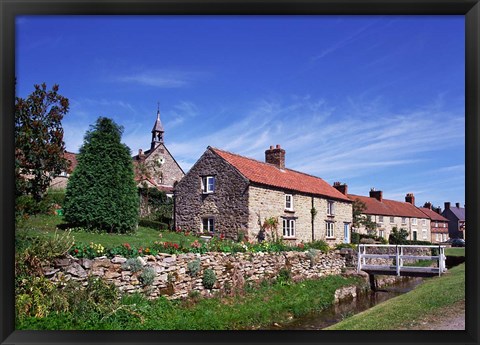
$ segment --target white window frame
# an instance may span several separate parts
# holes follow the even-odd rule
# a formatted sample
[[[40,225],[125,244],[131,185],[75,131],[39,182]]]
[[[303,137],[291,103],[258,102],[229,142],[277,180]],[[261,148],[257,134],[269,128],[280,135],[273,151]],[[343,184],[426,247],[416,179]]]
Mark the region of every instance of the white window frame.
[[[212,217],[206,217],[202,218],[202,231],[205,233],[214,233],[215,231],[215,219]],[[207,229],[205,229],[205,221],[207,221]]]
[[[423,226],[426,226],[427,224],[427,220],[425,219],[423,219]]]
[[[395,222],[395,217],[390,216],[390,224],[394,224]]]
[[[284,218],[283,221],[283,238],[287,238],[285,239],[291,238],[295,238],[295,219],[288,218]]]
[[[422,229],[422,235],[424,240],[427,239],[428,239],[427,234],[427,230],[426,229]]]
[[[412,225],[417,225],[417,218],[412,218]]]
[[[291,194],[285,194],[285,210],[293,211],[294,208],[293,203],[293,195]],[[287,200],[290,199],[289,201]],[[288,205],[289,204],[291,205]]]
[[[326,226],[326,237],[327,239],[331,239],[335,238],[335,223],[333,222],[327,222],[329,221],[325,222]]]
[[[381,229],[383,230],[379,230],[379,237],[385,238],[385,230]]]
[[[435,240],[436,238],[436,242],[440,242],[440,236],[439,235],[441,234],[437,233],[436,232]]]
[[[447,227],[447,223],[444,222],[443,225],[444,229],[445,228]]]
[[[402,217],[401,220],[401,224],[403,225],[407,224],[407,218],[406,217]]]
[[[384,216],[378,216],[378,221],[379,223],[383,223],[384,221]]]
[[[216,181],[215,176],[210,176],[203,176],[201,180],[202,182],[202,193],[205,194],[209,194],[214,193],[216,185]]]
[[[331,216],[335,215],[335,212],[334,201],[330,200],[327,200],[327,215]]]
[[[438,228],[438,222],[435,222],[435,228]]]

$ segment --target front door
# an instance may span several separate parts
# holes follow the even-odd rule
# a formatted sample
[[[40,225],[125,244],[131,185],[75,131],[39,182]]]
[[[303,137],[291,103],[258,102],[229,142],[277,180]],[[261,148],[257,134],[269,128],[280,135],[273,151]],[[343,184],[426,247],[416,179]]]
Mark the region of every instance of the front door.
[[[417,239],[417,231],[415,230],[414,229],[412,233],[413,237],[413,240],[416,241]]]
[[[349,223],[344,223],[344,243],[350,243],[349,230]]]

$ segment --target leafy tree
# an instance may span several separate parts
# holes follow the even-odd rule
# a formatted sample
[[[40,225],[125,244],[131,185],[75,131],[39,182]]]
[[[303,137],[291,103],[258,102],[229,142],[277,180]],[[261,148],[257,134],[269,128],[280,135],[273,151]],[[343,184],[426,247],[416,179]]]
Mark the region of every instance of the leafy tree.
[[[362,225],[365,218],[363,214],[366,209],[366,204],[359,199],[355,199],[352,206],[353,226],[353,227],[357,229]]]
[[[129,148],[120,141],[124,129],[109,118],[99,117],[96,122],[85,135],[83,144],[77,157],[78,165],[71,176],[67,185],[64,208],[65,212],[65,220],[70,223],[92,229],[123,233],[135,230],[138,219],[139,201],[134,178],[134,170]]]
[[[392,230],[391,234],[389,236],[389,243],[392,244],[406,244],[407,242],[408,234],[407,230],[406,230],[402,228],[399,230],[398,231],[397,227],[393,227]]]
[[[68,99],[58,94],[59,86],[55,84],[50,91],[44,83],[40,85],[34,85],[35,90],[26,98],[15,97],[15,161],[16,197],[28,194],[32,196],[35,202],[40,201],[54,176],[60,174],[67,166],[67,161],[64,157],[65,145],[63,139],[63,130],[61,122],[69,107]]]

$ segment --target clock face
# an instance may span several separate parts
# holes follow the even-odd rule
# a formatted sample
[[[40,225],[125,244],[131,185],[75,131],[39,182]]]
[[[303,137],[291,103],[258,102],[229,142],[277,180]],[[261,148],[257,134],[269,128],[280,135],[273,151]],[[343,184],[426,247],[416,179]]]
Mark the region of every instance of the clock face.
[[[160,156],[157,160],[157,162],[161,165],[165,162],[165,158],[162,156]]]

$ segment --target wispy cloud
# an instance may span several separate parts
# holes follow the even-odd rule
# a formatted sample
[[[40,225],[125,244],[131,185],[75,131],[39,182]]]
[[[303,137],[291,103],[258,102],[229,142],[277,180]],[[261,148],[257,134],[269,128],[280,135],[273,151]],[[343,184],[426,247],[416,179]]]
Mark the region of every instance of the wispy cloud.
[[[116,81],[131,83],[135,83],[143,85],[161,88],[179,88],[189,86],[201,76],[202,73],[171,70],[152,70],[129,74],[117,77]]]

